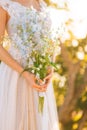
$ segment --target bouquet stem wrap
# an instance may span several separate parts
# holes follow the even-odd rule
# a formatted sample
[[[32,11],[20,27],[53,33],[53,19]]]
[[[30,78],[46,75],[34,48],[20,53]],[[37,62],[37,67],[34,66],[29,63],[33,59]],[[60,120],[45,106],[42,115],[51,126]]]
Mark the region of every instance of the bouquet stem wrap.
[[[39,98],[38,105],[38,109],[39,113],[43,113],[44,105],[44,100],[45,92],[41,92],[43,93],[39,92]]]

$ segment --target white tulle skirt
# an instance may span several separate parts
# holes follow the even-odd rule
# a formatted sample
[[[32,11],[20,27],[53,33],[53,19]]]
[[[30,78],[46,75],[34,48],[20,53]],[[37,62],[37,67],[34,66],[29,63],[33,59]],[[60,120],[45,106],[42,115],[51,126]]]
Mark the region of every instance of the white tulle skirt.
[[[20,77],[18,73],[2,62],[0,65],[0,130],[59,130],[57,113],[55,101],[54,94],[52,86],[52,84],[50,83],[47,90],[45,98],[44,110],[42,116],[38,111],[38,92],[34,90],[31,86],[28,85],[23,77]]]

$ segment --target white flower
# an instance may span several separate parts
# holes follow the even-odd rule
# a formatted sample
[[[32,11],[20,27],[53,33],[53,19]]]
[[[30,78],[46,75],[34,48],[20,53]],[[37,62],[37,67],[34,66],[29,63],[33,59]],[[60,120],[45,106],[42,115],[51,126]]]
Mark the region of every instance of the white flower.
[[[34,74],[35,71],[34,70],[30,71]]]
[[[38,72],[40,69],[41,68],[37,68]]]
[[[37,79],[40,79],[40,75],[37,73],[36,75]]]
[[[41,63],[39,66],[40,70],[42,67]]]

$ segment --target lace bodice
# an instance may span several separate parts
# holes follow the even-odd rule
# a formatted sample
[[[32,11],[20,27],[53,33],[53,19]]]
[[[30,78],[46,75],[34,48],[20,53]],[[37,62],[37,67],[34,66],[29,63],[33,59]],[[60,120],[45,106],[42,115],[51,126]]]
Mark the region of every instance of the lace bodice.
[[[29,8],[22,5],[20,3],[14,2],[10,0],[0,0],[0,6],[6,10],[10,16],[10,18],[7,24],[7,31],[12,43],[11,44],[11,48],[10,46],[9,52],[21,65],[25,66],[26,64],[27,57],[29,56],[29,52],[31,51],[32,42],[34,42],[38,43],[38,48],[40,48],[40,44],[43,44],[45,42],[42,37],[49,38],[47,37],[51,38],[51,22],[49,16],[48,9],[46,5],[43,1],[41,2],[40,3],[40,11],[39,11],[32,7]],[[33,38],[32,40],[30,39],[32,34],[33,34]]]

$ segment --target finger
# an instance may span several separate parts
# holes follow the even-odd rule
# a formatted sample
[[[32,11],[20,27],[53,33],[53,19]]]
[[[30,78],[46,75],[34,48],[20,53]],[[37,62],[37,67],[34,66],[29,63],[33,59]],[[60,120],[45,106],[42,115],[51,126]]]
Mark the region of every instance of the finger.
[[[44,87],[39,85],[35,83],[33,85],[34,88],[43,89]]]
[[[48,82],[44,82],[46,83],[41,86],[41,87],[45,88],[47,86]]]
[[[40,79],[35,78],[37,79],[34,80],[40,84],[42,84],[44,82]]]
[[[36,87],[38,85],[34,86],[34,88],[38,89],[43,92],[44,90],[45,92],[47,88],[47,84],[42,85],[44,86],[40,86],[38,87],[40,88]]]
[[[50,79],[52,76],[52,74],[49,74],[48,76],[43,79],[45,80]]]
[[[37,84],[42,84],[44,82],[42,80],[37,78],[36,76],[34,79]]]
[[[41,92],[45,92],[46,91],[45,87],[44,89],[41,89],[35,88],[36,91]]]
[[[46,79],[45,83],[48,84],[50,81],[50,79]]]
[[[50,78],[49,80],[46,80],[44,88],[47,88],[50,82]]]
[[[34,88],[41,89],[41,86],[38,85],[34,83],[33,86]]]
[[[50,81],[46,83],[44,87],[46,90],[49,85]]]

